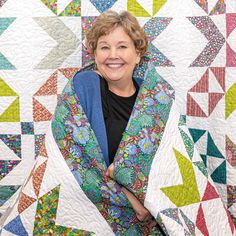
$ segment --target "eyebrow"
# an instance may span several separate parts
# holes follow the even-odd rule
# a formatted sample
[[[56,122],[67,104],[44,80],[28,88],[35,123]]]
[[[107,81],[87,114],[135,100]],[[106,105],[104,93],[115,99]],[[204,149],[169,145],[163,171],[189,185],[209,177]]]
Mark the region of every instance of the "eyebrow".
[[[128,41],[119,41],[118,44],[124,43],[128,43]],[[100,41],[98,44],[104,43],[107,44],[107,41]]]

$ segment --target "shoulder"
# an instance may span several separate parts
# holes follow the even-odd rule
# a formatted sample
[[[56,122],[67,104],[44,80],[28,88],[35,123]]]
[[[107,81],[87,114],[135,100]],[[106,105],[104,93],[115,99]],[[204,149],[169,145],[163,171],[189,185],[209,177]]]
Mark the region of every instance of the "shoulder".
[[[97,73],[91,70],[87,70],[89,71],[80,71],[75,74],[73,78],[73,86],[76,93],[79,99],[81,100],[84,98],[86,100],[90,98],[92,93],[94,97],[100,94],[100,79]]]
[[[99,77],[96,72],[95,72],[91,70],[87,71],[79,71],[74,75],[73,80],[74,85],[77,84],[86,84],[94,82],[97,80],[99,80]]]

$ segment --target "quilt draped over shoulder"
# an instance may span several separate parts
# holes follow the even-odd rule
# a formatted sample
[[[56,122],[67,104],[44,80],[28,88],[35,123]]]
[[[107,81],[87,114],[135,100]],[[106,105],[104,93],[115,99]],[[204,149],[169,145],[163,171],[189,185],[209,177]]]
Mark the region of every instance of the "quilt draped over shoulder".
[[[88,90],[86,95],[87,84],[86,77],[81,83],[82,96],[77,96],[72,79],[67,84],[60,98],[49,130],[34,167],[23,187],[19,198],[6,217],[2,228],[16,234],[16,228],[22,231],[21,235],[121,235],[162,235],[157,227],[149,228],[148,224],[139,222],[128,200],[121,190],[121,186],[125,187],[137,197],[152,214],[166,235],[234,235],[235,228],[229,215],[194,145],[185,123],[185,117],[180,115],[174,101],[173,89],[157,72],[153,65],[149,65],[143,70],[136,70],[135,76],[144,77],[133,110],[114,159],[114,174],[116,182],[105,175],[107,167],[105,160],[106,151],[105,128],[102,114],[96,114],[96,108],[91,109],[90,104],[85,104],[83,96],[91,95],[91,99],[100,99]],[[90,82],[96,84],[99,79],[94,72],[86,71],[89,67],[81,70]],[[96,122],[92,121],[96,118]]]

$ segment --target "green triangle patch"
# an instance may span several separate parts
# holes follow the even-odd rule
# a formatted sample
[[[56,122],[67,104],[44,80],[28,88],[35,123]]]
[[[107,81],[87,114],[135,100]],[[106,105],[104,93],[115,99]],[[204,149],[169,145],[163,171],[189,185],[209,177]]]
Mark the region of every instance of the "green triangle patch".
[[[226,184],[227,177],[226,176],[226,161],[223,161],[223,163],[217,167],[213,173],[211,174],[211,178],[212,178],[214,182],[224,184]]]
[[[215,144],[210,134],[211,133],[208,133],[207,142],[207,155],[219,158],[224,158],[224,157],[219,150]]]
[[[53,13],[57,15],[57,0],[41,0]]]
[[[65,9],[64,11],[59,14],[59,16],[81,16],[81,1],[79,0],[73,0]]]
[[[186,124],[186,115],[180,115],[179,121],[178,122],[178,126],[185,126]]]
[[[127,5],[128,4],[127,8],[129,12],[130,12],[137,17],[151,17],[151,16],[139,3],[135,0],[128,0],[128,1]]]
[[[94,235],[94,233],[83,230],[70,228],[63,226],[56,225],[56,216],[59,198],[60,185],[59,187],[59,184],[56,188],[52,189],[52,190],[41,197],[39,199],[37,206],[34,224],[34,228],[33,235],[38,235],[40,231],[40,235],[66,235],[77,236],[75,235],[87,236]]]
[[[189,128],[189,131],[194,141],[194,143],[195,143],[205,134],[206,130],[202,130],[198,129]]]
[[[167,187],[161,188],[161,191],[178,207],[189,205],[191,204],[200,202],[200,195],[199,193],[197,184],[194,170],[191,162],[179,152],[178,151],[174,149],[174,151],[179,168],[182,178],[183,184]]]
[[[20,122],[20,106],[19,97],[17,97],[9,107],[1,114],[0,118],[0,122]]]
[[[19,189],[20,185],[15,185],[17,186],[11,185],[9,186],[0,186],[0,207],[13,196],[14,193]]]
[[[229,89],[225,95],[225,117],[226,119],[235,111],[236,107],[236,83],[234,83]]]
[[[184,144],[187,152],[191,160],[192,160],[194,151],[194,144],[191,139],[183,130],[179,128]]]
[[[199,162],[194,162],[194,165],[198,167],[198,169],[202,172],[204,176],[208,177],[208,171],[207,173],[206,164],[205,166],[204,162],[198,161]]]

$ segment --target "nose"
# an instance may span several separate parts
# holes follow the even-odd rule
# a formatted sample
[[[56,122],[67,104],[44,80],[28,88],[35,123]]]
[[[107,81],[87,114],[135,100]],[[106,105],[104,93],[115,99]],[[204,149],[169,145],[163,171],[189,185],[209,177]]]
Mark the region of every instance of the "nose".
[[[116,58],[118,58],[118,53],[116,48],[112,48],[110,49],[109,58],[115,59]]]

